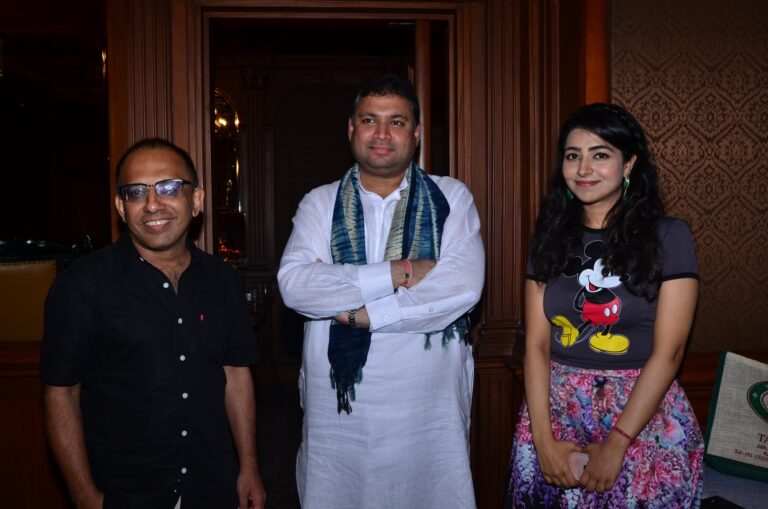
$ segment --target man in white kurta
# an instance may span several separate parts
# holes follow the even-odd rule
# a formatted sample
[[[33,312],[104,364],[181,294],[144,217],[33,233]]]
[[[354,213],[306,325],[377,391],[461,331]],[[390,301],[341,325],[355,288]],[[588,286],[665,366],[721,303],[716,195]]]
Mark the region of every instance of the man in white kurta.
[[[468,443],[473,375],[472,348],[458,338],[443,344],[441,331],[467,312],[479,301],[484,278],[484,256],[479,219],[471,193],[460,181],[447,177],[431,177],[450,204],[450,212],[443,226],[439,261],[414,260],[411,275],[400,261],[384,261],[384,253],[394,213],[403,187],[410,185],[405,174],[419,141],[418,105],[408,83],[405,93],[385,80],[384,90],[373,78],[373,85],[358,95],[348,129],[352,150],[359,167],[359,193],[364,219],[366,265],[332,264],[331,229],[339,182],[321,186],[305,196],[294,218],[294,229],[285,249],[278,276],[282,298],[286,305],[307,316],[299,387],[304,416],[302,442],[297,461],[297,486],[303,509],[426,508],[475,508],[468,452]],[[336,391],[331,385],[328,351],[331,321],[350,326],[350,310],[356,310],[351,326],[367,327],[372,333],[367,359],[348,414],[339,410]],[[428,348],[425,333],[433,333]]]

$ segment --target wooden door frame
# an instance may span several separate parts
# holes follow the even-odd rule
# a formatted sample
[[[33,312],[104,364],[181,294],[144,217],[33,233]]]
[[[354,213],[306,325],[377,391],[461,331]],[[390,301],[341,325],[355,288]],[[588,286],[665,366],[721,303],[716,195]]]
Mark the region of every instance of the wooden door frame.
[[[201,184],[205,187],[211,179],[210,126],[207,120],[210,116],[211,72],[210,65],[210,26],[212,21],[220,19],[301,20],[362,20],[377,19],[419,21],[444,21],[448,23],[449,39],[449,125],[450,137],[449,148],[450,174],[456,177],[458,164],[455,144],[457,124],[456,113],[456,76],[455,31],[458,5],[453,5],[453,9],[446,9],[446,4],[420,6],[411,2],[390,2],[385,5],[373,5],[370,10],[351,9],[336,2],[291,2],[292,10],[286,10],[286,2],[267,1],[236,2],[216,0],[199,0],[192,2],[181,0],[171,0],[170,22],[175,25],[186,19],[186,25],[176,25],[183,30],[176,31],[172,39],[173,74],[172,79],[171,108],[174,113],[171,129],[174,141],[190,149],[190,154],[200,171]],[[206,220],[199,243],[203,249],[212,250],[213,242],[212,221]],[[208,210],[212,210],[212,196],[209,192],[205,205]],[[423,82],[416,68],[415,82]],[[239,6],[233,11],[232,4]],[[423,87],[417,87],[424,94]]]

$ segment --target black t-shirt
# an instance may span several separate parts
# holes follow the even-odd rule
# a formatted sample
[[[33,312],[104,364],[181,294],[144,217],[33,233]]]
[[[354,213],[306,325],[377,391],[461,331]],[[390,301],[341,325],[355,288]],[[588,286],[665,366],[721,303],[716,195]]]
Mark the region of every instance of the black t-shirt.
[[[583,228],[581,252],[572,254],[572,272],[562,274],[547,284],[544,296],[544,312],[552,324],[551,359],[561,364],[593,369],[641,369],[651,354],[653,345],[653,332],[656,315],[657,301],[649,302],[643,297],[632,294],[624,285],[622,276],[602,276],[602,256],[605,247],[603,230]],[[662,281],[683,278],[698,278],[698,269],[691,232],[687,224],[679,219],[665,218],[659,221],[657,228],[662,247]],[[532,264],[529,259],[527,279],[534,279]]]
[[[189,244],[192,261],[179,280],[178,295],[165,275],[138,255],[127,233],[115,244],[87,256],[64,271],[53,284],[46,303],[45,331],[41,355],[41,377],[44,384],[62,386],[81,384],[80,400],[87,451],[96,486],[105,493],[105,507],[172,508],[181,494],[184,508],[237,507],[236,480],[239,468],[224,403],[226,379],[223,366],[249,366],[259,357],[239,277],[224,263]]]

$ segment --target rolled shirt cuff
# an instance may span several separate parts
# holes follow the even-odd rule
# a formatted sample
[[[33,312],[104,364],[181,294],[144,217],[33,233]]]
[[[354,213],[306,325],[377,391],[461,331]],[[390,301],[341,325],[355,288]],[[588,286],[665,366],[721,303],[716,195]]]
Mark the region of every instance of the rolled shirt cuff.
[[[396,294],[390,294],[390,295],[368,303],[366,303],[366,308],[370,322],[370,330],[374,331],[380,328],[399,322],[403,319],[402,312],[398,302],[396,298]]]
[[[359,283],[363,300],[367,307],[369,303],[393,294],[391,271],[389,261],[362,265],[358,266],[358,273]]]

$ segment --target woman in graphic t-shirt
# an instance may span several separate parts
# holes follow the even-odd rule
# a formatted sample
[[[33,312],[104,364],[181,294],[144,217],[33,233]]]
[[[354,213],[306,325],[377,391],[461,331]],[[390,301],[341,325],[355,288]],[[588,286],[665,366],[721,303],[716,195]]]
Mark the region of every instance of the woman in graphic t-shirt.
[[[664,217],[654,167],[643,130],[634,117],[618,105],[591,104],[575,112],[561,130],[552,188],[538,215],[529,260],[525,293],[526,350],[524,364],[526,398],[514,436],[506,507],[564,507],[580,508],[649,507],[677,508],[698,507],[701,498],[703,446],[701,432],[687,398],[675,378],[692,322],[697,299],[698,271],[690,229],[683,220]]]

